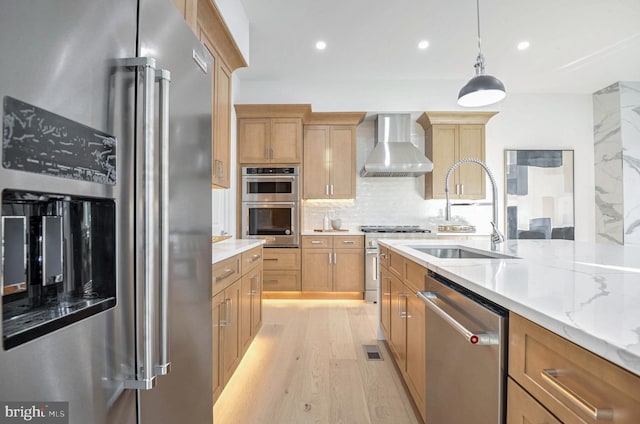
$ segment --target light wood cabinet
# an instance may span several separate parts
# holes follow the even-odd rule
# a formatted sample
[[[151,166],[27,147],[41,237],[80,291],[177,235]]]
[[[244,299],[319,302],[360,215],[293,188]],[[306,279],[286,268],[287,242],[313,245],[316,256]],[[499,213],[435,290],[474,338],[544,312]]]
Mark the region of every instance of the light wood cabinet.
[[[230,188],[230,169],[231,161],[230,148],[231,84],[231,73],[222,60],[215,47],[215,43],[207,32],[201,28],[200,39],[212,56],[212,66],[211,70],[212,88],[212,185],[221,188]]]
[[[183,15],[188,23],[212,56],[212,66],[210,72],[212,80],[212,184],[214,188],[230,188],[231,146],[231,132],[232,72],[239,67],[246,67],[247,64],[237,46],[214,2],[210,0],[173,0],[179,10],[183,10]]]
[[[198,34],[197,21],[197,0],[173,0],[174,4],[189,26],[194,32],[194,33]]]
[[[509,376],[554,416],[564,424],[608,422],[622,424],[640,423],[640,377],[633,374],[514,313],[509,314]],[[507,415],[518,418],[529,413],[525,402],[516,398],[509,401]]]
[[[507,424],[526,424],[530,423],[543,424],[562,424],[556,418],[516,383],[511,378],[507,378],[507,409],[506,420]]]
[[[387,340],[390,340],[390,328],[391,300],[391,275],[387,268],[381,265],[380,274],[380,288],[381,292],[380,295],[381,325],[384,335]]]
[[[268,163],[299,164],[302,160],[302,119],[298,118],[243,118],[238,120],[238,162],[244,164],[264,164]]]
[[[364,293],[364,238],[360,236],[326,236],[302,236],[302,292],[349,292]]]
[[[396,363],[403,374],[406,370],[406,343],[407,331],[406,324],[407,304],[408,294],[405,286],[399,278],[392,274],[390,276],[390,300],[391,306],[390,317],[390,338],[388,341],[395,359]]]
[[[356,133],[356,126],[318,125],[304,125],[304,149],[303,172],[304,178],[303,197],[314,199],[344,199],[355,198],[356,162],[356,153],[355,149]]]
[[[221,352],[222,344],[224,341],[221,337],[221,331],[223,315],[224,291],[221,291],[212,298],[212,315],[213,331],[212,338],[213,342],[212,357],[213,379],[213,402],[215,402],[221,393],[224,386],[224,377],[221,366]]]
[[[438,199],[445,198],[445,181],[447,172],[455,162],[465,158],[474,158],[485,162],[485,126],[488,121],[496,112],[424,112],[418,120],[425,131],[425,155],[431,159],[434,165],[433,171],[425,175],[425,199]],[[451,199],[484,199],[486,195],[485,171],[477,164],[471,163],[460,165],[452,171],[449,181],[449,194]]]
[[[259,330],[262,322],[262,246],[258,246],[245,252],[217,262],[212,265],[212,285],[213,289],[212,310],[213,334],[213,402],[215,402],[233,374],[244,354]]]
[[[426,360],[426,305],[421,299],[417,297],[416,292],[425,290],[427,269],[392,250],[382,246],[380,250],[381,276],[381,319],[380,323],[395,361],[401,372],[408,389],[423,420],[426,415],[426,376],[425,372]]]
[[[263,264],[264,268],[263,275],[263,290],[269,292],[278,292],[301,291],[301,280],[300,276],[301,270],[301,253],[299,248],[265,248],[263,252],[264,260]]]
[[[241,317],[240,312],[241,284],[241,280],[238,279],[224,290],[224,296],[221,313],[222,315],[220,330],[221,350],[221,355],[222,363],[221,368],[225,386],[228,381],[229,381],[239,362],[240,358],[239,333],[239,326]]]

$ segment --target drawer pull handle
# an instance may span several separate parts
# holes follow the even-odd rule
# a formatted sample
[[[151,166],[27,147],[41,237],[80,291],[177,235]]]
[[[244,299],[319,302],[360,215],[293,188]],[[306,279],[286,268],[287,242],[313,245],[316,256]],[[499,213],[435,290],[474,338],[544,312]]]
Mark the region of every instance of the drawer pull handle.
[[[321,240],[313,240],[312,239],[311,244],[322,244],[325,242]]]
[[[343,240],[343,243],[346,244],[353,244],[356,242],[353,240]]]
[[[249,261],[250,263],[254,262],[259,259],[260,259],[261,256],[259,254],[256,254],[252,255],[252,256]]]
[[[607,408],[599,408],[594,406],[560,381],[558,378],[562,373],[562,371],[557,369],[543,369],[541,372],[542,379],[555,388],[560,393],[583,411],[591,416],[592,419],[608,421],[612,420],[614,415],[613,409]]]
[[[235,271],[234,269],[225,269],[224,273],[216,277],[216,282],[222,281],[223,280],[228,277],[232,275]]]
[[[278,258],[265,258],[262,260],[267,261],[278,261]]]

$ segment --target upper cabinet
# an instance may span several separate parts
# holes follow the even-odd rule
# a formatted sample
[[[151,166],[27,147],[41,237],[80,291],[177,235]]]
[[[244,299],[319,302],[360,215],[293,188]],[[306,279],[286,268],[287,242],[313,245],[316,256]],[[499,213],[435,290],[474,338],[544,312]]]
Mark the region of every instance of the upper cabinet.
[[[308,115],[310,111],[310,105],[235,105],[238,122],[238,162],[242,164],[300,164],[302,160],[303,116]]]
[[[209,70],[212,80],[212,186],[216,188],[230,188],[231,105],[232,73],[236,68],[248,66],[215,4],[210,0],[173,0],[176,7],[185,19],[187,23],[212,55],[212,66]]]
[[[313,113],[304,127],[303,198],[314,199],[346,199],[355,198],[356,162],[356,126],[364,119],[365,113]]]
[[[465,158],[475,158],[485,162],[485,124],[498,112],[424,112],[417,121],[425,130],[425,155],[431,159],[434,165],[432,173],[426,173],[425,192],[425,199],[440,199],[445,198],[445,180],[447,172],[455,162]],[[451,199],[482,199],[486,197],[485,171],[475,163],[459,165],[451,174],[449,180],[449,194]]]

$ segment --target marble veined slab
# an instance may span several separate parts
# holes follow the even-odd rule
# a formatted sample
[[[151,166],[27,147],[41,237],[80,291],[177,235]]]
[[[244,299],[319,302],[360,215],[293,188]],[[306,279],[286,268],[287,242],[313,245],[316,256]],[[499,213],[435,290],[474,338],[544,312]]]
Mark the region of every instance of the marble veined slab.
[[[231,257],[235,255],[246,251],[265,243],[265,240],[253,239],[228,239],[223,241],[212,244],[212,264]]]
[[[424,240],[386,240],[380,242],[447,278],[516,313],[640,376],[640,247],[585,243],[562,240],[511,240],[500,245],[500,253],[516,256],[520,259],[440,259],[420,252],[409,247],[419,245],[459,245],[490,250],[489,241],[461,241],[457,242]]]

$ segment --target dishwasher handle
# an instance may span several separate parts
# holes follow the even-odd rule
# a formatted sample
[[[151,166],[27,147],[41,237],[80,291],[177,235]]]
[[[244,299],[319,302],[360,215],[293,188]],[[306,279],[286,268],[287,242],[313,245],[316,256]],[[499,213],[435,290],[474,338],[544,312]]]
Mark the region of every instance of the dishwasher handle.
[[[417,294],[426,304],[430,308],[467,340],[471,345],[498,345],[500,342],[498,335],[490,332],[486,333],[476,333],[472,332],[445,311],[435,302],[438,298],[437,292],[418,292]]]

